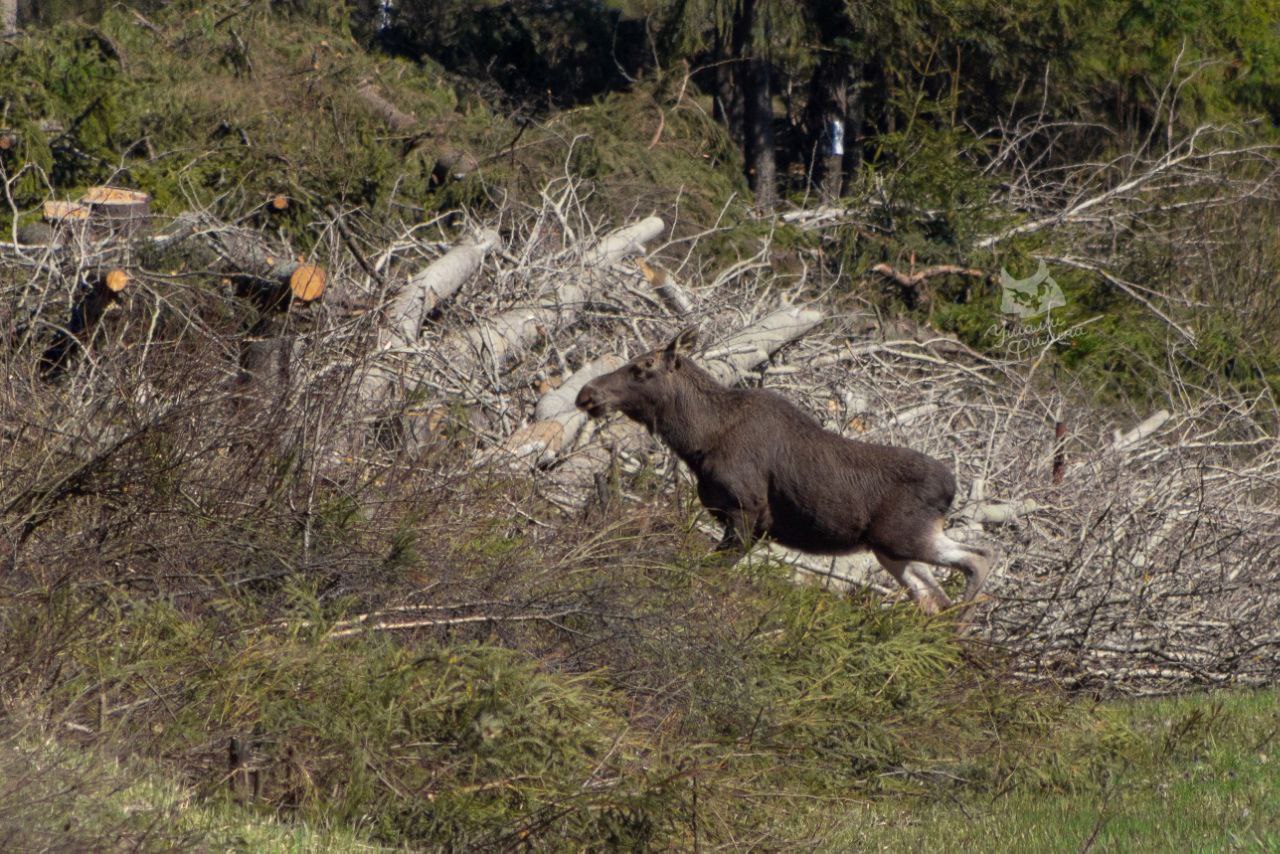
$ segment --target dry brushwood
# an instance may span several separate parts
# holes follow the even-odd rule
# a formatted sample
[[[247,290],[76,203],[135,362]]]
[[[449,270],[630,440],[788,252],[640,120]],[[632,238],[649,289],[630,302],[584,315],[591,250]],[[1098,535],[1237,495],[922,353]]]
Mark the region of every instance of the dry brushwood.
[[[289,341],[270,406],[247,406],[236,382],[245,335],[201,306],[233,295],[130,266],[120,305],[49,384],[37,369],[53,328],[66,328],[85,272],[116,267],[103,245],[3,249],[13,273],[0,296],[15,366],[1,404],[0,495],[8,563],[30,572],[79,552],[41,534],[58,514],[95,490],[121,498],[145,478],[131,472],[155,455],[150,436],[164,427],[183,437],[179,450],[205,487],[178,487],[176,501],[197,520],[219,495],[255,508],[264,496],[240,494],[242,466],[265,465],[267,443],[305,469],[307,488],[287,497],[303,543],[300,565],[283,556],[267,572],[286,574],[308,564],[322,490],[376,482],[462,412],[468,420],[448,440],[465,444],[438,482],[487,475],[477,463],[498,464],[549,504],[579,515],[607,473],[618,501],[642,502],[634,474],[644,471],[645,493],[680,489],[686,475],[643,429],[618,421],[586,425],[571,404],[577,389],[641,342],[653,343],[697,322],[709,347],[696,358],[723,382],[774,387],[838,433],[915,448],[954,467],[960,487],[951,533],[996,545],[998,562],[972,618],[972,631],[1010,651],[1025,678],[1109,692],[1158,693],[1199,685],[1262,685],[1280,679],[1280,449],[1276,404],[1267,395],[1189,387],[1171,359],[1166,382],[1172,391],[1147,411],[1117,414],[1057,388],[1042,374],[1052,340],[1031,357],[984,355],[923,329],[904,334],[850,309],[848,297],[828,299],[817,266],[782,287],[768,271],[771,248],[714,271],[690,261],[705,233],[658,245],[668,226],[654,216],[610,234],[583,213],[577,185],[567,179],[546,188],[540,210],[504,213],[502,251],[491,231],[449,248],[423,240],[424,225],[380,236],[387,251],[356,263],[343,229],[327,228],[311,261],[345,297],[274,315],[270,338]],[[1140,221],[1148,195],[1165,180],[1205,190],[1226,149],[1205,149],[1207,131],[1167,156],[1145,153],[1128,163],[1133,179],[1102,187],[1081,171],[1054,188],[1026,179],[1002,188],[1031,213],[1020,233],[1058,227],[1083,236],[1066,257],[1111,273],[1099,240],[1108,223]],[[276,265],[300,263],[259,236],[199,215],[144,240],[162,249],[190,239],[214,246],[230,271],[282,289]],[[337,631],[546,617],[562,611],[502,599],[498,604],[459,611],[443,599],[400,614],[394,602]],[[867,555],[818,561],[785,555],[799,578],[841,589],[852,584],[887,590],[887,577]],[[391,403],[432,413],[388,445],[351,440]],[[214,545],[240,556],[249,548],[234,542]],[[77,544],[96,535],[89,520]],[[1159,310],[1156,296],[1133,290]]]

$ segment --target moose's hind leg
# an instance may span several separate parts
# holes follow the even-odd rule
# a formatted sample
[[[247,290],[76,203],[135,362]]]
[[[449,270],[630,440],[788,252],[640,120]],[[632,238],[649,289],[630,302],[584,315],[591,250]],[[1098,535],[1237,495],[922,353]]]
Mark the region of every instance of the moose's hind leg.
[[[991,568],[992,558],[990,550],[984,547],[957,542],[946,535],[943,531],[943,519],[938,519],[933,527],[931,539],[925,545],[925,554],[920,558],[936,565],[958,570],[966,576],[966,585],[963,597],[964,601],[969,602],[975,598],[984,586]]]
[[[950,599],[926,567],[920,566],[912,567],[909,561],[892,558],[879,550],[873,551],[878,561],[910,595],[924,613],[934,615],[952,606]]]

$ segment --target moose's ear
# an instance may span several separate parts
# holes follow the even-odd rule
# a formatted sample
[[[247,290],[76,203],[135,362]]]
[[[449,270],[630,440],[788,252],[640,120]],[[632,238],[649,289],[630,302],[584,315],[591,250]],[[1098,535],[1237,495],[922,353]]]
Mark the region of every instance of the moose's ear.
[[[687,356],[691,354],[698,341],[698,329],[696,325],[692,325],[680,331],[669,343],[665,349],[664,354],[665,360],[673,366],[678,364],[679,356]]]

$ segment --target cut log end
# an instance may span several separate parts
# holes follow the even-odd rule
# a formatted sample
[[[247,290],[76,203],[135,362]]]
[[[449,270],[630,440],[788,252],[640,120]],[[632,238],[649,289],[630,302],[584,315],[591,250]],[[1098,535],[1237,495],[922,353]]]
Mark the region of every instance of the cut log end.
[[[119,268],[115,268],[108,271],[103,277],[103,284],[109,292],[117,294],[121,292],[126,288],[130,281],[130,275],[124,270]]]
[[[666,271],[650,266],[643,258],[639,258],[637,263],[646,281],[655,287],[658,287],[666,283],[667,279]]]
[[[90,215],[90,210],[88,206],[78,202],[59,200],[51,200],[44,202],[42,208],[43,219],[51,223],[58,223],[70,220],[77,221],[83,221],[88,219]]]
[[[303,302],[311,302],[319,298],[324,292],[326,285],[326,274],[324,269],[320,266],[308,264],[301,264],[290,274],[288,283],[294,299]]]

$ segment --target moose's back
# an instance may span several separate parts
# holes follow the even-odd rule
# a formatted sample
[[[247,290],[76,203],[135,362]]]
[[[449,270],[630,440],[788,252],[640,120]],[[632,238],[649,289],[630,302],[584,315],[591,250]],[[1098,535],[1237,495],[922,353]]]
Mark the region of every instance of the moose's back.
[[[764,477],[770,514],[769,534],[781,544],[813,553],[841,554],[866,545],[865,539],[873,528],[893,527],[896,516],[911,515],[921,507],[943,515],[951,505],[956,488],[953,475],[942,463],[910,449],[852,440],[825,429],[779,394],[765,390],[740,390],[733,395],[732,418],[727,421],[710,458],[717,480],[745,483]]]

